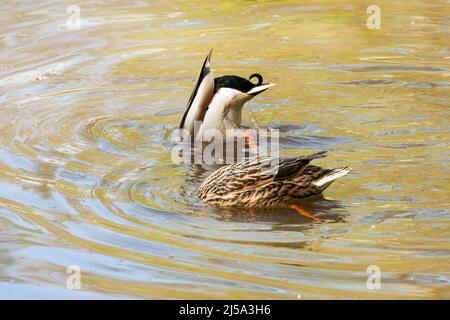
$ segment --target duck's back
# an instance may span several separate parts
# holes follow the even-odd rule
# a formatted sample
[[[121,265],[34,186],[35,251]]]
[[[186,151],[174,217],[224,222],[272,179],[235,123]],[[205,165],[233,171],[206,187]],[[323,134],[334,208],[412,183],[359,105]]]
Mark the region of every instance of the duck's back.
[[[246,207],[270,207],[285,206],[298,199],[319,194],[329,186],[333,181],[349,172],[350,168],[332,169],[326,169],[316,166],[308,165],[311,160],[323,157],[325,152],[321,152],[304,157],[286,158],[280,160],[274,170],[267,169],[272,159],[268,158],[241,162],[222,167],[211,174],[198,189],[199,198],[211,205],[225,207],[235,206]]]

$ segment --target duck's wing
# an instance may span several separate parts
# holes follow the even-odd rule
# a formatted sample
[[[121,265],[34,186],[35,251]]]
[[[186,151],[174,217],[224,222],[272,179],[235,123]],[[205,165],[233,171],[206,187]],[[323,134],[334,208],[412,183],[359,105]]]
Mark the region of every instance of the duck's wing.
[[[214,89],[215,87],[213,75],[211,71],[210,61],[212,50],[211,50],[205,59],[197,81],[193,91],[188,102],[187,108],[180,123],[180,129],[187,129],[192,136],[194,133],[194,121],[202,121],[211,102],[214,95]]]
[[[288,181],[300,175],[312,160],[319,158],[325,157],[326,151],[316,153],[306,156],[287,158],[282,158],[277,161],[273,162],[274,158],[265,158],[241,162],[223,167],[217,170],[202,183],[199,190],[203,191],[208,190],[213,190],[218,194],[224,194],[237,191],[251,190],[274,182]]]
[[[318,158],[322,158],[326,156],[326,151],[322,151],[317,153],[306,156],[297,157],[289,158],[285,158],[280,160],[277,172],[273,179],[275,181],[285,180],[289,180],[294,178],[302,174],[302,173],[311,161]]]

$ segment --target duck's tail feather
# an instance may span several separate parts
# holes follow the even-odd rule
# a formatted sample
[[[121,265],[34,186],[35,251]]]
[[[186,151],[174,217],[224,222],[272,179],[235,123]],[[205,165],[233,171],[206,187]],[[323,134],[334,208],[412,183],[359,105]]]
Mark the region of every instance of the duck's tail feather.
[[[344,168],[339,168],[331,170],[330,172],[321,177],[317,180],[312,182],[315,186],[320,187],[324,186],[345,175],[351,171],[351,167],[342,167]]]

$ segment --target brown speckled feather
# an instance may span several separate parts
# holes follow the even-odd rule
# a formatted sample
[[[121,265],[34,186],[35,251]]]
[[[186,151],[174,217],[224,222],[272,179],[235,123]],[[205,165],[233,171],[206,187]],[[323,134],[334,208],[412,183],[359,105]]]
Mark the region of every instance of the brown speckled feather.
[[[201,185],[198,190],[198,195],[200,199],[213,206],[226,207],[238,206],[243,207],[278,207],[287,206],[296,200],[321,193],[336,179],[348,173],[351,168],[327,169],[309,165],[309,162],[315,159],[325,157],[325,152],[321,152],[306,156],[280,159],[277,167],[272,171],[264,170],[272,159],[268,158],[249,160],[225,166],[213,172]]]

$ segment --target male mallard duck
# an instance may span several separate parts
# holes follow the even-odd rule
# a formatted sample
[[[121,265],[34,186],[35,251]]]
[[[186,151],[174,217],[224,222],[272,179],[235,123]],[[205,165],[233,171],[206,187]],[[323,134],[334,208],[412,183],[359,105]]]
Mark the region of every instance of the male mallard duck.
[[[352,169],[347,167],[332,169],[326,169],[316,166],[308,165],[312,160],[325,157],[326,150],[311,155],[286,158],[281,158],[273,171],[264,169],[274,158],[252,159],[225,166],[218,169],[205,179],[198,189],[198,197],[209,205],[220,207],[245,207],[250,208],[283,207],[290,207],[302,215],[320,222],[320,220],[294,204],[300,199],[322,193],[333,181],[347,174]]]
[[[190,98],[185,112],[180,124],[180,129],[185,129],[190,137],[201,137],[203,140],[203,133],[208,129],[219,129],[224,136],[226,129],[238,129],[241,125],[241,114],[243,105],[257,95],[270,88],[274,84],[263,83],[263,77],[259,74],[252,74],[248,80],[238,76],[228,75],[216,78],[213,77],[210,66],[211,50],[204,62],[199,76]],[[257,77],[258,83],[254,84],[250,80]],[[195,122],[199,122],[200,126],[195,126]]]

